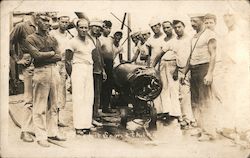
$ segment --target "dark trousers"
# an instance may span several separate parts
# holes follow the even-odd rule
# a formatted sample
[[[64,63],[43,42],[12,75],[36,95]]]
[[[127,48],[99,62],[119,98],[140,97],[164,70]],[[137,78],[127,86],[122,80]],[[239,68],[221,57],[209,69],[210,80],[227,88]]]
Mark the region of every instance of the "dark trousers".
[[[94,78],[94,98],[93,113],[93,118],[96,118],[98,115],[98,109],[100,108],[101,102],[101,97],[102,81],[103,79],[102,74],[94,74],[96,73],[93,74]]]
[[[191,101],[193,105],[202,105],[208,101],[210,101],[209,100],[211,96],[211,85],[205,85],[204,82],[204,78],[206,75],[208,71],[209,64],[207,63],[203,64],[202,64],[191,66],[191,77],[190,81],[191,97]]]
[[[113,60],[111,59],[106,59],[104,60],[105,64],[105,71],[107,75],[107,80],[103,83],[102,88],[101,98],[102,110],[104,112],[108,110],[109,108],[110,101],[112,93],[113,85]]]

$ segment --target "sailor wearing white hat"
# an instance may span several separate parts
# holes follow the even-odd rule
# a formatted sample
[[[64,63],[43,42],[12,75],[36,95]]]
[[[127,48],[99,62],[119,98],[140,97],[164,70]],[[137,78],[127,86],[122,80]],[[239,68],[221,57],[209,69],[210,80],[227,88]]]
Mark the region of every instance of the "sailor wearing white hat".
[[[93,113],[94,120],[92,121],[96,122],[96,120],[98,113],[98,109],[100,108],[101,104],[101,91],[103,80],[106,80],[107,78],[106,71],[105,73],[104,66],[104,61],[103,56],[101,53],[101,49],[102,45],[99,39],[102,33],[103,21],[102,21],[98,19],[94,19],[90,21],[90,30],[89,34],[92,40],[96,47],[92,52],[92,56],[94,63],[93,67],[94,83],[94,112],[93,110],[94,114]]]
[[[61,61],[57,62],[57,65],[59,70],[60,76],[60,80],[58,90],[58,125],[62,127],[68,126],[63,122],[63,115],[59,115],[61,114],[60,111],[62,111],[64,108],[66,104],[66,77],[67,75],[65,63],[65,53],[66,47],[65,47],[69,41],[72,37],[69,33],[69,32],[66,31],[68,27],[70,22],[70,18],[64,13],[59,13],[57,14],[58,22],[58,28],[50,31],[50,35],[51,35],[56,38],[62,59]]]
[[[211,103],[211,86],[213,79],[213,74],[215,65],[216,49],[216,36],[214,32],[208,29],[205,29],[204,22],[204,14],[190,14],[189,16],[191,19],[191,24],[193,28],[197,33],[193,37],[191,41],[191,51],[189,60],[184,70],[184,76],[181,76],[181,80],[182,82],[189,69],[191,72],[190,86],[191,92],[191,101],[195,117],[200,128],[202,128],[205,132],[205,125],[203,121],[204,117],[205,109],[204,107],[208,106],[207,104]],[[206,140],[212,138],[206,133],[202,133],[202,137],[198,138],[201,140],[206,139]]]

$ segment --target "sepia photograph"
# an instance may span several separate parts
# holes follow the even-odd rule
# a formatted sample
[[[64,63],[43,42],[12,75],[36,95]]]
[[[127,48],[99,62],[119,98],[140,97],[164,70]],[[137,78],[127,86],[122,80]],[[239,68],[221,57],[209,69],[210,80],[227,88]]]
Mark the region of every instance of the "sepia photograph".
[[[246,0],[201,0],[131,1],[122,1],[106,0],[102,1],[28,0],[2,0],[1,5],[1,36],[0,71],[1,75],[0,138],[0,157],[9,158],[151,158],[250,158],[250,2]]]

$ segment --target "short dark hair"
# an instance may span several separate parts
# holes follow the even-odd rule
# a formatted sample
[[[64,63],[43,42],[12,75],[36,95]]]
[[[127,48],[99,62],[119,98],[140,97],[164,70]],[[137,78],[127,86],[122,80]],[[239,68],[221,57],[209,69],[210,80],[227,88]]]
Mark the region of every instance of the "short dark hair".
[[[172,22],[167,20],[165,21],[163,21],[162,24],[167,23],[168,23],[172,26],[173,26]]]
[[[112,26],[112,22],[108,20],[104,20],[103,22],[103,26],[105,26],[111,28]]]
[[[77,27],[78,27],[80,22],[82,21],[86,21],[88,24],[89,26],[89,21],[85,19],[79,19],[78,21],[77,19],[76,26]]]
[[[185,26],[184,22],[183,22],[179,20],[173,20],[173,25],[175,25],[179,23],[181,23],[185,28]]]
[[[114,33],[114,36],[118,35],[122,36],[124,34],[120,31],[118,31]]]

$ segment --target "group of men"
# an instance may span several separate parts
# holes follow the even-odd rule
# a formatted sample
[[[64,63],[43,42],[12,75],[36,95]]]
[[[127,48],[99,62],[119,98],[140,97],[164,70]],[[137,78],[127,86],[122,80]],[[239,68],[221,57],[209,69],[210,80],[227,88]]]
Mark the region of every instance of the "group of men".
[[[237,129],[238,133],[245,133],[249,127],[246,123],[240,125],[238,122],[245,122],[242,120],[249,120],[246,114],[231,104],[244,104],[244,111],[249,111],[249,101],[246,96],[242,95],[238,101],[233,100],[235,94],[233,91],[229,92],[232,86],[232,77],[223,78],[227,73],[234,77],[235,72],[231,71],[229,73],[223,70],[234,70],[228,67],[235,67],[241,65],[240,69],[245,70],[246,77],[244,83],[239,87],[244,87],[249,85],[249,78],[246,71],[248,66],[244,64],[247,60],[241,59],[241,62],[232,64],[227,61],[236,59],[238,55],[242,57],[248,58],[249,54],[245,52],[239,51],[239,46],[233,38],[228,38],[222,39],[215,30],[217,19],[215,15],[209,13],[207,14],[189,14],[192,28],[197,32],[191,37],[185,30],[185,24],[183,20],[179,19],[159,21],[155,16],[149,24],[154,34],[149,39],[150,31],[146,31],[136,32],[132,34],[132,40],[134,43],[134,56],[131,61],[141,65],[153,67],[159,70],[161,79],[163,86],[160,96],[154,100],[154,106],[156,107],[159,118],[169,118],[175,122],[179,122],[182,129],[194,129],[191,135],[197,136],[199,141],[207,141],[215,138],[218,133],[226,136],[234,134],[227,132],[233,129]],[[224,15],[224,20],[230,34],[236,30],[237,22],[234,14],[229,12]],[[222,40],[227,41],[231,41],[232,50],[225,50],[228,46],[221,43]],[[222,113],[227,113],[226,115],[231,118],[226,121]],[[242,117],[235,122],[235,115]]]
[[[56,24],[51,25],[51,15],[40,13],[36,13],[31,16],[30,20],[17,24],[12,31],[10,35],[10,54],[17,64],[23,65],[24,87],[24,93],[25,101],[22,126],[21,139],[26,142],[34,142],[32,135],[35,131],[36,140],[40,146],[49,147],[48,139],[52,139],[65,142],[66,138],[59,133],[58,126],[66,126],[59,112],[66,106],[66,79],[70,76],[72,85],[73,119],[73,124],[77,135],[82,135],[89,134],[92,126],[99,126],[100,110],[104,113],[110,113],[114,112],[110,108],[110,101],[114,84],[112,71],[115,62],[124,62],[123,57],[123,49],[120,43],[122,36],[122,31],[115,32],[113,36],[110,36],[112,25],[112,21],[94,19],[89,21],[88,18],[81,18],[73,20],[73,24],[78,33],[71,33],[68,29],[71,24],[70,16],[64,15],[57,16]],[[221,100],[219,91],[214,84],[214,69],[222,61],[218,58],[217,47],[217,36],[214,30],[216,23],[216,16],[212,14],[195,14],[190,16],[191,20],[191,24],[196,33],[192,38],[185,32],[185,23],[180,19],[176,19],[172,21],[166,20],[161,22],[154,18],[149,24],[154,34],[152,37],[149,30],[133,32],[131,38],[134,43],[133,52],[134,55],[130,63],[154,67],[159,71],[163,87],[161,94],[154,101],[154,105],[160,118],[169,118],[180,123],[182,129],[197,128],[201,129],[198,134],[200,140],[209,140],[213,138],[206,128],[203,120],[210,121],[203,116],[205,109],[211,105],[211,101],[215,98]],[[16,51],[18,46],[23,58],[18,59]]]
[[[70,76],[72,86],[73,95],[72,99],[73,103],[73,118],[76,134],[80,135],[89,134],[92,125],[101,125],[98,121],[100,107],[104,113],[114,112],[110,110],[109,105],[112,89],[112,72],[114,60],[118,54],[121,62],[123,48],[119,46],[122,38],[122,31],[115,32],[113,36],[109,36],[113,24],[109,21],[103,21],[96,19],[89,21],[85,18],[73,20],[73,24],[77,31],[75,34],[68,31],[69,25],[71,25],[70,17],[66,15],[57,16],[57,24],[51,23],[51,15],[48,13],[33,13],[27,21],[17,24],[10,33],[10,56],[18,64],[23,66],[24,94],[25,105],[24,106],[22,125],[21,139],[26,142],[34,142],[32,135],[35,134],[38,144],[45,147],[49,146],[47,139],[51,139],[61,141],[67,140],[58,130],[58,126],[65,127],[66,125],[60,111],[64,109],[66,104],[66,79]]]

